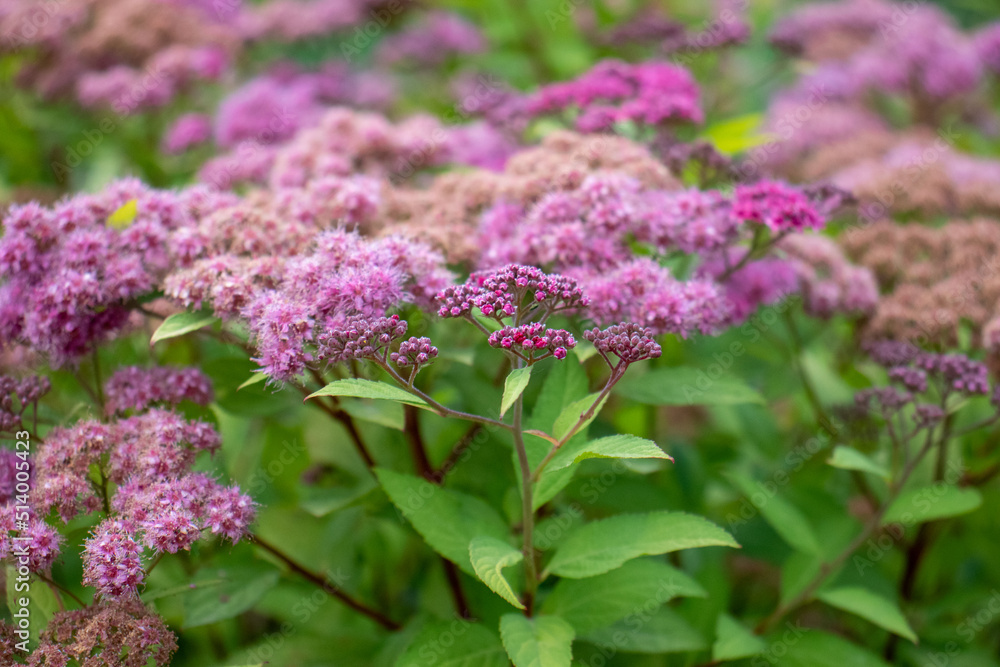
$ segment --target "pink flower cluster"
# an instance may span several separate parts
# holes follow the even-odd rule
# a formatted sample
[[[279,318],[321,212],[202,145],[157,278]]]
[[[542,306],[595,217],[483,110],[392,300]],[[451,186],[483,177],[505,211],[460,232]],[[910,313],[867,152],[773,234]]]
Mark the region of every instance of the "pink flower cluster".
[[[956,394],[966,397],[991,394],[991,386],[986,365],[963,354],[941,354],[925,352],[910,343],[898,341],[877,341],[866,345],[866,350],[874,361],[887,369],[889,380],[894,386],[868,388],[855,394],[855,403],[875,412],[886,420],[908,407],[912,407],[912,418],[919,429],[932,429],[945,418],[943,406],[949,396]],[[991,399],[995,407],[1000,407],[1000,389],[994,387]]]
[[[180,549],[188,549],[206,530],[235,542],[245,535],[254,517],[254,503],[236,488],[223,486],[208,476],[190,472],[198,451],[216,451],[221,443],[218,433],[207,423],[185,420],[175,413],[161,410],[152,411],[108,424],[85,420],[68,429],[53,429],[36,455],[30,500],[33,511],[43,517],[54,509],[65,522],[82,513],[92,513],[103,506],[111,512],[94,530],[84,549],[84,582],[95,587],[104,598],[134,597],[144,578],[142,558],[145,549],[173,553]],[[40,528],[38,540],[47,534]]]
[[[588,300],[575,280],[558,274],[547,274],[535,267],[518,264],[510,264],[491,272],[473,275],[463,284],[449,287],[436,295],[438,314],[442,317],[460,317],[469,315],[474,306],[483,315],[500,321],[511,316],[520,322],[533,318],[543,320],[553,313],[563,311],[576,311],[588,304]]]
[[[759,305],[772,303],[801,287],[796,267],[769,255],[744,262],[756,230],[763,227],[780,237],[824,225],[830,197],[820,193],[820,200],[800,189],[774,180],[739,186],[731,196],[718,191],[645,189],[637,180],[619,173],[598,173],[587,177],[577,189],[549,191],[526,209],[501,200],[483,213],[480,226],[481,267],[513,262],[536,265],[574,277],[589,300],[588,315],[603,325],[628,320],[662,333],[711,333],[745,318]],[[841,255],[837,284],[846,294],[824,310],[868,310],[877,296],[868,272],[848,265]],[[701,262],[693,278],[681,280],[648,255],[671,255],[698,254]],[[461,315],[477,304],[465,287],[447,295],[441,314]]]
[[[353,318],[385,318],[387,311],[403,303],[414,303],[422,307],[430,307],[432,296],[451,282],[451,275],[443,266],[443,257],[424,244],[395,237],[367,240],[354,233],[337,230],[319,234],[310,252],[289,258],[270,288],[248,290],[246,303],[239,315],[247,321],[258,355],[256,359],[269,377],[277,381],[287,381],[298,378],[312,363],[322,361],[313,353],[322,332],[340,330]]]
[[[400,344],[398,351],[390,354],[390,360],[401,368],[409,367],[414,368],[420,367],[438,356],[438,348],[431,344],[431,340],[427,337],[411,337]]]
[[[594,328],[584,332],[584,337],[594,345],[598,352],[611,368],[624,367],[636,362],[660,357],[662,352],[661,346],[654,341],[654,331],[634,323],[623,322],[604,329]],[[618,362],[614,364],[608,356],[610,354],[618,358]]]
[[[1000,75],[1000,22],[995,22],[980,30],[975,36],[975,45],[978,57],[989,70],[996,75]]]
[[[357,359],[372,359],[377,357],[383,361],[387,358],[389,346],[406,334],[408,324],[397,315],[386,317],[370,318],[358,317],[349,320],[343,325],[320,333],[319,357],[333,364],[347,362]],[[407,345],[408,353],[411,345]],[[407,353],[403,358],[409,358]]]
[[[246,182],[267,183],[274,187],[302,187],[311,180],[325,176],[349,176],[362,174],[403,179],[418,171],[447,161],[449,156],[448,131],[432,116],[417,114],[395,125],[379,114],[338,107],[327,108],[311,125],[296,119],[295,114],[281,118],[270,114],[261,118],[257,107],[251,105],[244,107],[250,126],[264,123],[301,128],[282,143],[263,143],[255,138],[241,140],[232,150],[205,163],[199,174],[200,180],[224,189]],[[244,129],[232,135],[242,136]]]
[[[441,64],[450,56],[471,54],[481,52],[487,46],[484,37],[475,26],[456,14],[443,11],[432,11],[423,15],[420,20],[398,32],[388,36],[379,43],[376,57],[378,61],[388,64],[400,64],[430,67]]]
[[[110,377],[104,387],[107,414],[121,413],[131,410],[140,411],[154,404],[176,405],[185,400],[201,405],[206,405],[213,400],[212,386],[208,378],[198,368],[178,368],[162,367],[144,368],[132,366],[120,368]]]
[[[820,229],[825,225],[825,221],[820,215],[812,201],[798,189],[779,182],[769,181],[761,181],[753,184],[737,186],[733,202],[733,216],[740,220],[760,223],[775,232],[800,231],[807,228]]]
[[[212,133],[211,120],[207,115],[198,113],[188,113],[181,116],[171,125],[163,139],[163,151],[170,154],[182,153],[196,146],[206,143],[211,137]]]
[[[11,207],[3,221],[5,233],[0,240],[0,340],[21,343],[34,350],[47,354],[54,365],[60,365],[89,351],[93,345],[124,329],[133,302],[151,291],[178,261],[182,261],[182,248],[173,244],[174,238],[193,225],[196,217],[233,204],[236,198],[197,187],[177,192],[151,190],[134,179],[114,183],[99,194],[74,196],[48,209],[33,203]],[[125,215],[124,222],[115,222],[119,215]]]
[[[49,525],[34,512],[29,510],[27,518],[17,510],[18,504],[12,499],[0,503],[0,561],[19,559],[19,553],[27,553],[27,567],[33,572],[47,572],[59,554],[63,539],[57,530]],[[6,460],[14,454],[8,450],[0,450],[0,484],[4,483],[2,477],[6,474],[5,468],[9,467],[12,482],[14,461]]]
[[[31,376],[20,379],[5,375],[0,375],[0,433],[13,433],[21,429],[22,416],[27,409],[51,389],[51,383],[47,377],[37,376]],[[0,475],[0,503],[4,495],[2,477]]]
[[[545,327],[544,323],[536,322],[517,326],[506,326],[499,330],[491,333],[487,340],[492,347],[507,350],[526,360],[531,364],[551,356],[559,360],[565,359],[568,351],[576,346],[576,341],[572,334],[564,330],[557,330]]]
[[[823,64],[803,80],[800,87],[825,90],[830,97],[859,101],[869,93],[885,92],[910,96],[917,106],[932,107],[974,91],[983,77],[982,57],[973,38],[960,32],[945,12],[932,5],[916,5],[878,0],[842,0],[837,2],[808,5],[794,12],[779,23],[772,34],[772,41],[786,50],[804,55]],[[925,116],[932,109],[924,108],[916,111]]]
[[[218,80],[229,67],[229,54],[222,48],[211,46],[190,47],[182,45],[173,45],[153,56],[142,68],[120,65],[105,70],[88,72],[78,79],[76,91],[79,102],[85,107],[110,107],[120,114],[129,114],[142,109],[165,106],[180,92],[196,82]]]
[[[579,111],[575,124],[580,131],[591,132],[610,130],[616,123],[629,122],[654,127],[676,122],[689,122],[700,123],[703,119],[698,89],[688,70],[671,64],[652,61],[633,65],[614,60],[605,60],[573,81],[546,85],[535,92],[529,100],[527,110],[533,116],[548,114],[574,108]]]

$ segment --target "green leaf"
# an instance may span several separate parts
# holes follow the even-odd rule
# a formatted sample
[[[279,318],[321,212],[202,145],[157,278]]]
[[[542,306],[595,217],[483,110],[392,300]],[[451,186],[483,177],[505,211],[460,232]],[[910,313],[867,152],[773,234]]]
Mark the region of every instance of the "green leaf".
[[[709,648],[707,640],[685,620],[669,607],[663,607],[651,615],[640,609],[632,616],[611,626],[587,633],[582,639],[600,646],[612,646],[624,653],[656,654],[701,651]]]
[[[184,312],[168,316],[152,335],[150,345],[166,339],[177,337],[213,324],[217,319],[214,315],[202,313]]]
[[[593,393],[574,402],[564,408],[555,421],[553,428],[553,434],[557,439],[561,439],[567,435],[579,421],[583,414],[593,407],[593,412],[580,426],[577,432],[582,432],[597,416],[607,400],[606,395],[599,404],[595,405],[600,395],[599,393]]]
[[[59,611],[59,602],[55,594],[49,586],[35,576],[29,575],[28,580],[21,579],[16,564],[9,563],[4,566],[6,582],[6,595],[7,607],[5,614],[11,614],[26,607],[28,611],[29,629],[29,644],[32,648],[37,645],[40,631],[44,629],[53,615]],[[20,605],[22,598],[26,599],[27,605]],[[19,587],[23,589],[26,584],[27,590],[17,590]],[[12,556],[11,561],[17,561],[16,557]],[[20,637],[13,641],[21,641]]]
[[[701,368],[679,366],[675,367],[656,369],[637,376],[627,376],[615,386],[615,391],[626,398],[641,403],[653,405],[725,405],[751,403],[764,404],[764,399],[760,394],[732,374],[727,374],[713,379]]]
[[[707,128],[704,133],[706,139],[710,141],[720,153],[731,156],[770,142],[774,140],[774,136],[760,131],[762,114],[758,113],[752,113],[717,122]]]
[[[546,599],[541,611],[548,614],[557,615],[571,624],[579,635],[617,622],[636,609],[646,609],[649,604],[661,605],[676,597],[707,597],[707,592],[691,577],[666,563],[651,559],[639,559],[627,563],[619,568],[601,575],[582,579],[561,579]]]
[[[730,661],[755,655],[765,650],[768,646],[761,638],[755,635],[732,617],[724,613],[719,615],[716,625],[716,638],[712,648],[712,661]]]
[[[578,443],[568,442],[552,459],[545,470],[553,471],[568,467],[577,462],[591,458],[655,459],[665,459],[673,461],[655,442],[632,435],[622,434]]]
[[[405,417],[403,404],[391,401],[371,401],[363,399],[345,398],[340,401],[340,408],[356,419],[373,423],[400,431],[405,429]]]
[[[210,624],[236,616],[249,609],[261,599],[263,595],[277,584],[279,577],[279,571],[273,569],[263,570],[255,568],[252,569],[212,570],[203,572],[201,577],[195,579],[196,587],[183,597],[184,615],[183,629]],[[224,579],[222,583],[215,585],[196,586],[200,580]]]
[[[727,476],[761,513],[764,518],[789,545],[800,551],[815,554],[820,552],[820,545],[813,529],[804,515],[793,505],[777,495],[777,488],[772,496],[765,492],[761,486],[748,477],[735,473],[729,473]]]
[[[137,199],[131,199],[124,204],[109,215],[107,219],[107,226],[118,230],[122,230],[130,226],[134,221],[138,213]]]
[[[868,651],[840,637],[815,629],[804,628],[797,624],[788,623],[776,636],[775,647],[780,646],[787,648],[787,653],[782,657],[773,656],[775,663],[783,667],[888,667],[887,663]]]
[[[938,483],[930,486],[904,491],[889,508],[882,520],[882,524],[901,523],[907,526],[934,520],[961,515],[975,510],[982,504],[982,496],[978,489],[970,488],[962,488],[942,483]]]
[[[852,448],[840,445],[837,445],[834,450],[831,457],[826,462],[833,467],[848,470],[852,470],[870,473],[887,480],[891,477],[890,472],[885,466],[880,465],[864,454]]]
[[[244,388],[258,384],[267,380],[267,376],[262,372],[255,372],[252,376],[237,387],[237,391],[244,389]]]
[[[321,396],[334,396],[389,400],[410,405],[428,407],[427,403],[420,398],[395,385],[384,382],[353,378],[333,381],[321,389],[307,396],[306,400]]]
[[[368,478],[353,486],[336,486],[316,491],[310,494],[301,501],[301,508],[313,516],[323,517],[335,512],[359,505],[369,498],[378,487],[373,480]]]
[[[506,378],[501,405],[500,416],[502,417],[522,393],[529,384],[532,369],[531,365],[526,367],[514,369]]]
[[[463,619],[457,619],[452,621],[441,621],[428,624],[417,635],[403,654],[395,663],[396,667],[506,667],[509,663],[503,647],[495,633],[482,626]]]
[[[525,609],[501,571],[505,568],[517,564],[523,560],[523,553],[505,542],[488,536],[481,536],[473,538],[469,545],[469,555],[471,563],[476,575],[492,590],[518,609]]]
[[[574,638],[573,628],[563,619],[553,616],[538,616],[529,618],[514,612],[500,617],[500,629],[503,645],[515,667],[570,667],[572,658],[571,644]]]
[[[740,547],[728,533],[704,518],[684,513],[663,511],[644,514],[623,514],[586,524],[569,535],[556,551],[547,568],[548,573],[571,578],[584,578],[610,571],[639,556],[661,554],[684,549],[711,546]]]
[[[438,487],[421,478],[384,469],[376,468],[375,473],[384,490],[393,503],[433,549],[453,562],[470,575],[476,575],[469,556],[469,544],[478,536],[488,536],[502,541],[508,537],[508,528],[496,511],[482,500],[457,491]]]
[[[846,612],[854,614],[878,626],[913,642],[917,643],[918,639],[905,617],[895,602],[879,595],[868,589],[860,587],[853,586],[833,589],[820,592],[817,596],[820,600],[831,606]]]

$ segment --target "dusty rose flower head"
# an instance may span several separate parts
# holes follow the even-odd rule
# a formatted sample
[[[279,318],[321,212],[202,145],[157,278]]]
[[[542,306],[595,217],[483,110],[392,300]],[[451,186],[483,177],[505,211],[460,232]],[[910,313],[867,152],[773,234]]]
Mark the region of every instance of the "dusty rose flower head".
[[[994,329],[989,326],[994,319],[1000,299],[1000,277],[995,269],[997,255],[1000,251],[1000,231],[993,220],[977,219],[969,221],[954,221],[937,228],[914,225],[899,225],[885,221],[849,231],[839,239],[848,256],[871,271],[884,292],[863,334],[870,339],[890,338],[926,344],[957,345],[961,327],[971,324],[975,338],[973,344],[984,349],[991,349]]]
[[[534,267],[517,264],[511,264],[486,274],[473,274],[465,284],[447,288],[438,294],[439,315],[443,317],[467,316],[474,306],[482,315],[501,321],[506,318],[517,316],[518,322],[534,317],[543,320],[555,312],[578,310],[589,303],[589,299],[585,296],[574,279],[556,274],[547,274]]]
[[[239,36],[217,22],[208,20],[199,8],[162,2],[148,2],[131,0],[69,0],[45,7],[40,27],[37,2],[15,0],[6,4],[0,18],[0,32],[5,35],[4,50],[16,52],[35,51],[35,56],[18,73],[18,84],[32,89],[48,99],[75,96],[85,105],[108,105],[121,115],[142,107],[161,106],[196,80],[216,80],[241,47]]]
[[[371,318],[357,317],[349,320],[343,325],[320,333],[319,357],[333,364],[346,362],[356,359],[371,359],[378,358],[384,362],[388,355],[390,346],[405,335],[407,330],[407,322],[396,315],[388,317]]]
[[[166,367],[143,368],[133,366],[118,369],[106,382],[104,392],[106,399],[106,412],[110,414],[132,410],[140,411],[153,404],[176,405],[184,401],[188,401],[205,406],[213,400],[213,391],[209,380],[198,368],[187,368],[177,369]]]
[[[431,344],[430,337],[411,337],[400,344],[398,351],[390,354],[390,360],[400,368],[418,368],[427,363],[438,356],[438,348]]]
[[[40,637],[40,642],[29,658],[29,665],[64,665],[73,660],[91,667],[145,667],[151,663],[159,667],[166,667],[177,648],[176,638],[162,619],[137,600],[126,599],[90,606],[83,609],[55,613]]]
[[[136,526],[131,521],[119,519],[108,519],[96,527],[91,537],[86,540],[84,547],[84,571],[83,584],[95,587],[101,596],[113,599],[124,598],[137,599],[139,586],[143,584],[145,577],[142,561],[142,544],[135,538]]]
[[[594,328],[584,332],[584,337],[594,345],[598,352],[612,368],[628,365],[639,361],[658,358],[662,351],[660,345],[656,343],[653,337],[653,331],[633,323],[624,322],[604,329]],[[608,355],[613,355],[619,359],[618,363],[613,363]]]
[[[642,125],[656,126],[672,122],[701,122],[703,118],[697,87],[687,70],[667,63],[649,62],[634,65],[606,59],[573,81],[542,86],[530,99],[527,110],[534,115],[553,113],[573,107],[580,111],[575,124],[580,131],[591,132],[611,129],[617,122],[632,121]]]

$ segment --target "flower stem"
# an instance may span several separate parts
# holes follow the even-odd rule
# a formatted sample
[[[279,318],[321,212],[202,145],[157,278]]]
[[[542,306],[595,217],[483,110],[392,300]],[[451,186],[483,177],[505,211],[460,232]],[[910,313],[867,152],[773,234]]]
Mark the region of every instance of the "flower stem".
[[[533,612],[534,600],[538,583],[538,576],[533,543],[534,519],[533,496],[533,487],[534,481],[524,442],[522,430],[523,410],[523,395],[517,398],[513,407],[513,437],[521,475],[522,489],[522,518],[523,548],[525,578],[524,604],[526,608],[526,615],[531,616]],[[522,365],[519,360],[517,367]]]
[[[787,614],[809,600],[813,594],[825,581],[828,576],[838,570],[851,555],[880,527],[882,520],[889,508],[894,502],[917,465],[931,449],[935,441],[929,436],[922,449],[904,468],[900,476],[891,487],[889,493],[878,510],[872,517],[858,536],[832,560],[822,565],[818,574],[792,599],[781,605],[770,615],[761,621],[753,631],[757,634],[764,634],[772,628]]]
[[[256,535],[251,535],[252,543],[270,553],[286,564],[291,570],[349,607],[373,620],[386,629],[392,631],[400,629],[401,625],[377,610],[371,608],[349,596],[335,584],[320,574],[312,571],[301,565],[272,544]]]

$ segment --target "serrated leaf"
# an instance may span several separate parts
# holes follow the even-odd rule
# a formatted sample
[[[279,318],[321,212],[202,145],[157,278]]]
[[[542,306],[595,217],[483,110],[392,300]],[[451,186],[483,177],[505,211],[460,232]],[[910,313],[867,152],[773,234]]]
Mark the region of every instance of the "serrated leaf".
[[[138,213],[138,204],[137,199],[131,199],[110,214],[107,219],[107,226],[119,230],[125,229],[133,223]]]
[[[503,541],[508,535],[507,526],[493,508],[478,498],[456,491],[435,486],[424,479],[376,467],[374,471],[382,487],[393,503],[433,549],[453,562],[470,575],[477,576],[469,558],[469,545],[476,537],[487,536]]]
[[[202,313],[184,312],[168,316],[152,335],[150,345],[166,339],[177,337],[213,324],[217,319],[214,315]]]
[[[684,549],[711,546],[740,547],[729,533],[704,518],[680,512],[654,512],[645,514],[623,514],[589,523],[572,532],[556,551],[546,569],[548,573],[571,578],[584,578],[610,571],[639,556],[662,554]]]
[[[505,667],[509,664],[504,648],[496,634],[483,626],[461,619],[450,621],[442,621],[429,624],[422,629],[395,663],[396,667]]]
[[[701,651],[709,648],[707,640],[685,620],[669,607],[662,607],[650,616],[641,610],[634,618],[630,617],[611,626],[589,632],[582,639],[601,646],[614,646],[623,653],[655,654]]]
[[[593,407],[593,413],[577,428],[577,433],[582,432],[598,415],[607,400],[607,395],[602,399],[599,404],[595,405],[601,394],[593,393],[569,404],[559,415],[556,419],[553,428],[553,434],[559,441],[563,438],[576,426],[583,414]]]
[[[982,505],[982,496],[978,489],[970,488],[960,488],[956,486],[939,483],[930,486],[904,491],[889,508],[882,520],[882,524],[899,523],[910,525],[961,515],[975,510]]]
[[[666,563],[651,559],[639,559],[625,563],[622,567],[604,574],[582,579],[561,579],[546,600],[540,611],[562,617],[573,626],[579,635],[615,623],[638,608],[646,609],[649,604],[661,605],[677,597],[707,597],[707,592],[691,577]]]
[[[590,441],[572,442],[566,444],[552,459],[545,470],[553,471],[568,467],[574,463],[591,458],[655,459],[664,459],[673,461],[672,457],[665,453],[655,442],[632,435],[620,434]]]
[[[539,616],[528,618],[520,614],[512,613],[500,617],[500,629],[503,645],[515,667],[570,667],[572,659],[571,647],[574,636],[573,628],[563,619],[553,616]]]
[[[868,589],[861,587],[853,586],[833,589],[820,592],[817,596],[820,600],[831,606],[846,612],[854,614],[882,628],[909,640],[914,643],[918,642],[917,637],[897,604],[893,601],[879,595]]]
[[[887,480],[891,477],[890,472],[885,466],[880,465],[864,454],[850,447],[839,445],[835,447],[831,456],[826,462],[833,467],[848,470],[852,470],[870,473]]]
[[[764,404],[764,400],[761,394],[743,382],[733,374],[725,374],[712,380],[704,369],[680,366],[679,367],[659,368],[638,376],[627,376],[614,387],[617,393],[636,402],[653,405],[725,405],[751,403]]]
[[[726,475],[761,513],[764,518],[789,546],[803,552],[815,554],[820,552],[820,544],[811,525],[806,518],[797,508],[780,497],[775,488],[774,495],[768,494],[748,477],[735,473]]]
[[[386,400],[418,406],[428,407],[427,403],[420,398],[395,385],[384,382],[354,378],[333,381],[318,391],[307,396],[305,400],[322,396],[336,396]]]
[[[523,561],[523,553],[507,543],[488,536],[480,536],[473,539],[469,545],[469,557],[476,576],[492,590],[518,609],[525,609],[503,574],[503,569]]]
[[[507,411],[521,395],[530,382],[532,367],[527,365],[526,367],[513,369],[506,379],[501,404],[500,416],[502,417]]]
[[[726,613],[722,613],[718,618],[716,625],[716,638],[712,648],[712,661],[728,661],[753,656],[765,650],[768,646],[763,640]]]

